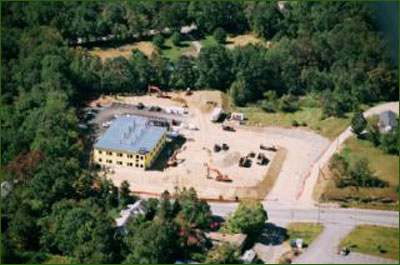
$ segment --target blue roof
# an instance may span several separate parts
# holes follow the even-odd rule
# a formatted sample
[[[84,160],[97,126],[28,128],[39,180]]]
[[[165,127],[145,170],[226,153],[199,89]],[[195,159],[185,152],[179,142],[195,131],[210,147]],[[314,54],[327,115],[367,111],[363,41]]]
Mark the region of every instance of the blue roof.
[[[135,116],[121,116],[112,122],[110,127],[95,144],[95,148],[105,149],[109,150],[131,152],[150,152],[167,130],[168,128],[151,125],[148,119]]]

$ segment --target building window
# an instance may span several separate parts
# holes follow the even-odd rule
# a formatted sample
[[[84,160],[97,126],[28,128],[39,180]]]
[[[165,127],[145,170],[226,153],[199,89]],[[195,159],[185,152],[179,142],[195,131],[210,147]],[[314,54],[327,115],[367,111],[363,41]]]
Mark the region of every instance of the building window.
[[[100,158],[99,157],[98,162],[102,162],[102,159]]]
[[[134,166],[139,167],[139,165],[137,164]]]
[[[129,157],[127,158],[133,158],[133,155],[131,154],[126,155]]]
[[[118,165],[122,165],[123,164],[122,161],[118,161],[116,162]]]
[[[102,151],[100,150],[97,151],[99,152],[97,153],[102,154]]]
[[[144,158],[144,156],[140,156],[140,160],[143,160]]]
[[[117,153],[118,158],[119,157],[122,157],[123,155],[123,153]]]
[[[106,160],[107,163],[112,164],[112,160]]]
[[[106,154],[111,156],[112,154],[112,152],[108,151],[107,150]]]
[[[140,168],[143,168],[143,164],[142,165],[141,163]]]
[[[139,159],[139,155],[136,155],[136,159]]]
[[[133,167],[133,163],[129,162],[128,161],[127,166],[132,167]]]

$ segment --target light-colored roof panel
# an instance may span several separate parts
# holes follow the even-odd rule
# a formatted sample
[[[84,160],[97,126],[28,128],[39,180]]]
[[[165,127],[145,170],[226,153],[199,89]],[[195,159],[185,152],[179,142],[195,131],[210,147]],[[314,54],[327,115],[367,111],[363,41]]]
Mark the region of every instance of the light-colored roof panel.
[[[110,127],[96,143],[95,148],[107,149],[112,150],[120,151],[137,152],[141,150],[147,152],[151,151],[167,130],[168,128],[151,125],[147,119],[135,116],[121,116],[114,121]]]

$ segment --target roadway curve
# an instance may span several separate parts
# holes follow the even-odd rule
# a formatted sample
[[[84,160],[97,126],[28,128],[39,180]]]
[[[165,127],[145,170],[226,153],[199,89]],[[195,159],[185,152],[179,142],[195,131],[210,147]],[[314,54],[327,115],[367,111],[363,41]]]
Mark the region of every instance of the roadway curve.
[[[264,207],[268,213],[269,220],[268,221],[283,227],[292,222],[315,222],[323,224],[324,228],[323,232],[309,247],[306,252],[296,259],[294,262],[300,264],[308,264],[312,263],[325,264],[333,263],[340,264],[355,264],[398,263],[398,261],[388,260],[370,256],[352,253],[347,257],[340,256],[336,253],[339,242],[344,237],[356,226],[362,224],[380,225],[399,228],[399,212],[389,211],[352,209],[332,208],[324,206],[316,208],[312,195],[318,176],[319,170],[329,161],[332,156],[348,138],[352,136],[351,128],[349,126],[345,131],[338,136],[319,157],[312,167],[308,178],[304,180],[304,186],[297,201],[283,200],[279,200],[279,194],[273,193],[278,196],[273,200],[269,197],[263,201]],[[221,216],[226,216],[234,212],[238,203],[210,203],[213,214]],[[376,106],[364,112],[365,117],[376,115],[389,110],[399,113],[399,102],[392,102]],[[272,191],[280,188],[276,185]]]
[[[298,199],[301,204],[307,204],[309,205],[314,203],[312,194],[318,179],[319,171],[322,167],[323,168],[333,155],[347,139],[353,135],[349,126],[345,131],[340,134],[337,138],[333,140],[327,149],[315,163],[310,171],[309,177],[303,180],[303,186],[299,192]],[[399,113],[399,102],[392,102],[386,103],[371,108],[364,112],[364,116],[366,117],[374,115],[378,115],[383,112],[390,110]]]

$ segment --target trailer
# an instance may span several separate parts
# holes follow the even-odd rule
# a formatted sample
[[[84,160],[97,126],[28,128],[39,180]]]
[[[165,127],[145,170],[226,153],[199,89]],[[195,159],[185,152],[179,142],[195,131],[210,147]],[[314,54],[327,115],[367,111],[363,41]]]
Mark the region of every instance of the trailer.
[[[221,108],[219,107],[215,107],[211,115],[211,118],[210,118],[212,122],[216,122],[220,119],[223,112]]]
[[[246,118],[245,117],[243,113],[233,112],[230,116],[230,120],[233,120],[242,121]]]

